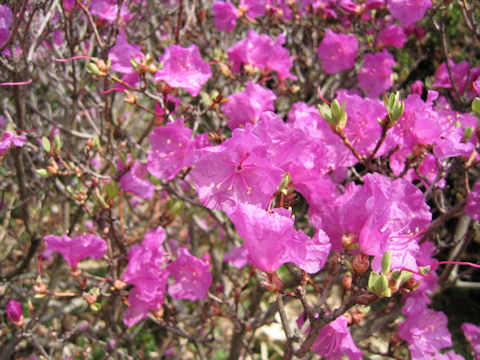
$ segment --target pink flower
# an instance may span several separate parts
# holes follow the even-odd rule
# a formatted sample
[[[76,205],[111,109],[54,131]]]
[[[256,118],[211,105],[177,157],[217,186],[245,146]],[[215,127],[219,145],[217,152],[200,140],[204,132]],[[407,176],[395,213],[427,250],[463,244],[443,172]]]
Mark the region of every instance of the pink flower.
[[[408,39],[403,28],[392,23],[390,23],[381,29],[378,35],[377,42],[377,47],[382,48],[388,46],[393,46],[397,48],[402,48],[405,43]]]
[[[8,130],[3,133],[1,138],[0,141],[0,157],[1,157],[6,154],[6,153],[10,148],[14,146],[21,147],[23,146],[26,140],[26,137],[17,135],[14,131],[10,131]]]
[[[129,171],[120,178],[119,184],[122,189],[144,199],[152,199],[154,195],[155,187],[147,178],[147,165],[141,164],[137,161],[135,161]]]
[[[476,220],[480,220],[480,182],[477,182],[474,186],[474,187],[473,191],[468,194],[467,199],[467,203],[465,207],[464,208],[465,213],[473,219]]]
[[[224,254],[224,261],[229,262],[231,262],[236,268],[240,269],[248,265],[250,262],[248,249],[245,244],[242,244],[242,245],[238,247],[236,246],[232,247],[232,249],[228,252]]]
[[[411,0],[407,1],[403,0],[388,0],[388,9],[394,18],[398,19],[402,26],[407,27],[422,19],[427,9],[428,9],[432,6],[432,2],[429,0]]]
[[[238,15],[238,12],[235,6],[231,3],[223,1],[216,1],[212,6],[212,11],[214,15],[214,25],[217,30],[222,31],[230,32],[234,29]]]
[[[273,212],[269,212],[253,205],[245,204],[239,204],[236,208],[227,210],[227,214],[235,225],[239,235],[243,238],[248,249],[250,261],[262,271],[271,273],[286,262],[294,262],[298,267],[307,272],[312,273],[318,272],[325,265],[330,249],[329,239],[323,231],[319,231],[312,239],[301,231],[295,230],[291,213],[285,209],[277,209]]]
[[[162,226],[147,232],[142,243],[131,247],[128,254],[128,265],[121,278],[128,283],[132,284],[136,287],[131,291],[128,299],[130,306],[124,314],[124,322],[127,326],[131,326],[145,318],[149,311],[160,309],[163,304],[164,299],[164,295],[168,280],[168,273],[165,269],[166,263],[166,254],[163,248],[163,242],[166,236]]]
[[[20,303],[13,299],[12,299],[7,303],[6,308],[6,314],[8,319],[17,326],[22,326],[24,322],[23,313],[22,307]]]
[[[150,135],[150,141],[152,148],[148,155],[148,160],[147,167],[149,172],[160,179],[167,181],[171,180],[184,168],[193,165],[193,153],[195,149],[195,143],[190,138],[192,131],[188,128],[184,126],[183,119],[180,117],[174,122],[161,127],[157,127]]]
[[[171,44],[166,50],[161,60],[163,63],[163,68],[154,75],[155,81],[164,81],[173,88],[182,88],[186,90],[193,96],[197,96],[201,89],[203,84],[211,77],[210,67],[207,62],[202,60],[198,47],[193,44],[187,48]]]
[[[368,97],[377,97],[392,86],[392,82],[391,78],[392,72],[392,68],[395,64],[393,56],[384,49],[383,52],[375,54],[365,54],[364,61],[364,66],[360,71],[358,75],[358,86],[367,93]]]
[[[190,254],[187,247],[182,247],[177,250],[178,255],[177,259],[168,265],[167,270],[175,280],[174,284],[169,286],[168,292],[174,299],[187,299],[192,301],[206,299],[208,290],[212,283],[213,279],[210,271],[211,265],[200,259]]]
[[[452,346],[451,336],[447,328],[448,318],[441,312],[437,312],[427,308],[425,302],[420,298],[412,296],[408,298],[405,305],[402,310],[406,317],[405,321],[399,324],[398,334],[403,339],[410,343],[409,347],[412,360],[416,360],[433,358],[438,351],[443,348]]]
[[[267,35],[260,35],[254,30],[250,30],[246,39],[240,41],[234,46],[229,48],[227,52],[229,60],[233,63],[233,71],[237,73],[242,71],[245,65],[253,66],[263,71],[276,71],[279,78],[284,79],[288,78],[295,79],[297,78],[289,72],[293,64],[293,59],[289,56],[289,52],[286,48],[282,47],[285,41],[285,37],[281,34],[275,42]]]
[[[137,73],[132,66],[130,62],[131,59],[137,59],[145,57],[144,56],[141,51],[141,45],[129,44],[123,32],[119,32],[114,46],[110,50],[108,56],[112,61],[111,68],[116,71],[126,74],[133,72]]]
[[[249,82],[245,90],[234,94],[228,97],[228,102],[222,106],[222,110],[230,119],[227,124],[232,129],[239,127],[249,122],[253,124],[257,123],[261,114],[265,111],[274,111],[274,103],[277,97],[275,95],[272,91],[252,82]]]
[[[460,326],[466,338],[470,344],[470,346],[474,354],[475,359],[479,359],[480,357],[480,328],[477,326],[471,323],[464,323]]]
[[[272,164],[267,152],[267,148],[262,141],[251,132],[252,128],[249,123],[244,129],[235,129],[231,138],[224,141],[221,145],[205,148],[203,155],[194,165],[195,167],[191,172],[200,199],[205,206],[212,209],[226,209],[243,202],[260,206],[265,208],[269,202],[281,181],[283,171]]]
[[[12,23],[13,16],[12,12],[8,6],[4,5],[0,5],[0,46],[2,46],[8,38],[10,35],[10,29],[9,29]]]
[[[78,263],[87,257],[98,259],[102,258],[105,254],[107,250],[107,246],[106,241],[94,234],[88,233],[72,238],[66,235],[62,236],[48,235],[43,238],[47,246],[43,253],[45,257],[49,258],[54,251],[59,252],[64,258],[67,263],[74,269],[76,268]]]
[[[265,15],[266,11],[266,0],[241,0],[240,2],[240,6],[249,18],[261,17]]]
[[[346,355],[349,360],[360,360],[362,357],[362,353],[356,346],[347,326],[347,321],[346,317],[342,315],[332,322],[324,326],[320,332],[311,349],[316,353],[330,360],[342,360]]]
[[[117,1],[113,0],[91,0],[90,5],[90,12],[94,15],[98,16],[98,18],[105,20],[110,23],[115,22],[117,18],[118,8]],[[131,16],[125,4],[124,3],[120,11],[120,18],[125,18]]]
[[[337,34],[329,29],[327,29],[324,37],[321,43],[317,49],[317,55],[322,61],[322,65],[325,72],[329,74],[336,73],[353,67],[354,65],[359,43],[354,35]]]

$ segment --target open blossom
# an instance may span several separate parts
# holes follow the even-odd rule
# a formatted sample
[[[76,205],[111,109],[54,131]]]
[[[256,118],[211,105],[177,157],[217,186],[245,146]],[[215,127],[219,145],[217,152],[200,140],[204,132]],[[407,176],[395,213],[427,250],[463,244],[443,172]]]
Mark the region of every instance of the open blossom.
[[[433,358],[441,349],[452,346],[451,336],[447,327],[448,320],[445,314],[441,312],[437,312],[427,308],[426,304],[421,298],[412,296],[408,298],[405,305],[402,310],[406,317],[405,321],[399,324],[399,328],[398,333],[402,339],[409,342],[410,353],[412,360],[429,359]]]
[[[384,49],[382,52],[374,54],[365,54],[363,67],[358,74],[358,86],[367,93],[368,97],[377,97],[392,86],[391,74],[393,73],[392,68],[395,64],[394,57]]]
[[[388,9],[394,18],[398,19],[402,26],[407,27],[415,23],[423,18],[426,11],[432,6],[432,2],[429,0],[389,0],[387,5]]]
[[[120,187],[124,190],[144,199],[152,199],[155,191],[155,187],[147,178],[147,165],[141,164],[136,160],[133,164],[129,171],[122,176],[119,181]]]
[[[167,270],[171,276],[176,280],[171,286],[170,284],[168,291],[171,296],[176,299],[187,299],[192,301],[206,299],[208,290],[213,282],[213,278],[210,272],[211,265],[202,259],[200,259],[190,254],[187,247],[182,247],[177,250],[178,255],[177,259],[168,265]]]
[[[480,182],[479,182],[474,185],[474,187],[473,191],[468,194],[467,199],[467,203],[465,207],[464,208],[465,213],[473,219],[476,220],[480,220]]]
[[[321,229],[311,238],[301,231],[297,231],[294,227],[293,220],[289,211],[285,209],[277,209],[273,212],[269,212],[253,205],[245,204],[239,204],[236,208],[227,210],[227,214],[235,225],[239,235],[243,238],[248,249],[251,262],[261,270],[265,272],[272,272],[282,265],[287,262],[293,262],[300,268],[309,273],[318,272],[324,265],[330,251],[330,243],[327,235]]]
[[[173,88],[182,88],[189,92],[192,96],[197,96],[203,85],[211,76],[210,65],[202,59],[198,47],[193,44],[187,48],[172,44],[166,49],[162,58],[163,66],[154,76],[155,81],[164,81]]]
[[[133,72],[136,72],[132,66],[130,62],[131,59],[137,59],[145,57],[142,53],[140,45],[130,44],[127,40],[123,32],[119,32],[117,36],[115,44],[110,50],[108,55],[112,62],[111,64],[111,68],[116,71],[126,74]]]
[[[229,60],[233,63],[233,71],[237,73],[243,71],[245,66],[255,67],[262,71],[276,71],[279,78],[284,79],[288,78],[295,79],[297,78],[289,72],[293,65],[293,60],[289,55],[289,51],[282,46],[285,41],[285,37],[280,34],[275,42],[267,35],[259,34],[254,30],[250,30],[246,39],[240,41],[234,46],[229,48],[227,52]]]
[[[353,67],[354,65],[359,43],[354,35],[337,34],[327,28],[324,38],[317,49],[317,55],[322,61],[322,65],[325,72],[329,74],[336,73]]]
[[[266,208],[269,202],[281,181],[283,171],[273,165],[268,155],[267,148],[259,138],[253,134],[251,125],[247,124],[244,129],[235,129],[231,138],[216,146],[204,148],[202,157],[194,164],[194,168],[191,172],[200,199],[205,206],[211,209],[227,209],[241,203],[248,203]]]
[[[13,16],[12,12],[8,6],[4,5],[0,5],[0,46],[2,46],[8,38],[10,35],[10,29],[9,29],[12,23]]]
[[[55,251],[59,252],[71,267],[75,269],[80,261],[88,257],[99,259],[103,257],[108,249],[105,240],[94,234],[88,233],[71,238],[66,235],[62,236],[48,235],[43,238],[46,244],[46,248],[43,255],[48,258]]]
[[[466,338],[470,344],[470,346],[474,354],[475,359],[479,359],[480,357],[480,327],[477,326],[471,323],[464,323],[460,326]]]
[[[258,122],[261,114],[265,111],[274,111],[274,103],[277,97],[272,91],[250,81],[244,91],[236,93],[228,97],[228,102],[223,105],[221,109],[230,119],[227,124],[232,129],[241,126],[248,122],[254,124]]]
[[[163,248],[163,242],[166,236],[162,227],[158,227],[147,232],[142,243],[131,247],[128,254],[128,265],[122,277],[124,281],[134,285],[135,287],[130,293],[128,300],[130,306],[125,312],[123,321],[127,326],[131,326],[143,319],[147,316],[149,311],[160,309],[163,304],[166,287],[168,280],[168,273],[165,269],[166,265],[166,253]]]
[[[393,46],[397,48],[402,48],[405,43],[408,39],[403,28],[392,23],[388,24],[379,31],[377,41],[377,47],[382,48],[386,46]]]
[[[171,180],[184,168],[193,165],[193,155],[195,148],[195,142],[190,139],[192,130],[185,126],[183,118],[179,117],[175,122],[169,123],[164,126],[158,127],[150,134],[150,142],[152,149],[148,155],[148,162],[147,167],[149,172],[160,179],[167,181]]]
[[[431,214],[421,191],[409,182],[403,179],[392,180],[387,177],[377,174],[368,174],[364,176],[364,184],[360,186],[350,183],[346,186],[345,193],[337,197],[329,204],[323,204],[323,210],[319,215],[322,219],[319,224],[331,238],[333,250],[342,251],[342,239],[344,235],[353,236],[358,243],[361,252],[368,255],[381,256],[387,249],[391,241],[401,247],[400,242],[394,240],[396,235],[401,236],[414,234],[427,227],[431,219]]]
[[[21,147],[23,146],[26,140],[26,137],[17,135],[14,131],[13,131],[8,130],[3,133],[1,138],[0,141],[0,157],[2,157],[10,148],[14,146]]]
[[[217,30],[222,31],[231,32],[234,28],[236,24],[236,21],[239,15],[237,9],[232,3],[224,1],[216,1],[212,6],[212,11],[214,15],[214,25]]]
[[[244,267],[250,263],[249,254],[247,246],[245,244],[241,244],[243,245],[237,247],[237,246],[232,247],[230,251],[224,254],[224,261],[229,262],[231,262],[236,268],[240,269]]]
[[[311,349],[316,353],[330,360],[341,360],[345,358],[345,355],[350,360],[360,360],[362,357],[362,353],[356,346],[347,326],[347,318],[342,315],[332,322],[325,325],[320,332]]]
[[[118,9],[117,1],[113,0],[91,0],[90,5],[90,12],[94,15],[98,16],[101,19],[105,20],[110,23],[114,23],[117,19]],[[129,18],[130,14],[126,5],[124,3],[120,11],[120,18]]]

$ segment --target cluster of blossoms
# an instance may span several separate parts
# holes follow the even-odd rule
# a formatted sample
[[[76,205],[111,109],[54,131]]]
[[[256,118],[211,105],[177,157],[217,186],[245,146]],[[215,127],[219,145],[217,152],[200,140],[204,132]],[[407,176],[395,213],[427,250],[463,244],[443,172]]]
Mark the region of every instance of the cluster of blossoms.
[[[141,45],[129,42],[127,30],[122,25],[108,50],[108,61],[89,62],[89,73],[116,82],[115,88],[104,86],[104,95],[116,90],[125,94],[126,103],[146,109],[131,92],[146,93],[156,88],[154,117],[138,144],[139,151],[104,158],[106,166],[99,178],[110,169],[116,174],[104,182],[88,180],[82,184],[91,187],[101,204],[90,209],[113,213],[116,193],[105,200],[100,189],[117,186],[134,198],[128,198],[130,208],[159,201],[169,190],[178,198],[207,209],[209,214],[224,214],[235,228],[239,238],[225,246],[224,260],[239,269],[250,265],[276,280],[281,267],[289,262],[299,268],[304,279],[313,279],[330,261],[353,274],[354,287],[345,280],[345,295],[356,297],[362,274],[371,274],[363,291],[377,300],[395,295],[402,303],[403,320],[395,322],[397,336],[408,344],[411,359],[463,359],[454,352],[446,314],[428,308],[439,279],[431,269],[436,263],[434,242],[426,235],[435,215],[425,194],[447,187],[448,163],[455,158],[468,159],[468,164],[480,161],[478,117],[452,109],[451,99],[472,99],[480,93],[480,69],[467,61],[456,63],[449,58],[435,70],[429,90],[424,90],[425,82],[414,82],[402,101],[396,94],[382,102],[379,97],[393,87],[400,60],[394,49],[402,48],[409,40],[423,38],[422,28],[416,24],[434,4],[429,0],[340,0],[306,0],[295,2],[277,0],[242,0],[237,4],[219,0],[212,5],[213,22],[218,31],[231,32],[237,27],[264,21],[290,22],[313,15],[342,25],[325,29],[314,49],[319,70],[330,79],[351,75],[351,86],[332,91],[333,102],[317,107],[304,99],[285,106],[285,97],[295,96],[294,85],[302,73],[294,67],[299,56],[290,52],[288,42],[296,41],[279,32],[274,38],[262,25],[244,32],[241,39],[210,59],[200,46],[165,43],[157,62]],[[81,261],[87,257],[125,264],[115,280],[130,286],[121,288],[127,306],[122,320],[129,328],[152,314],[159,317],[170,300],[206,301],[213,283],[211,254],[194,246],[191,254],[186,235],[181,246],[173,237],[166,225],[151,221],[134,242],[120,242],[124,252],[119,262],[108,242],[94,233],[44,237],[44,257],[50,258],[53,252],[59,252],[75,274]],[[347,326],[356,323],[346,310],[320,329],[311,349],[324,358],[360,360],[363,356]],[[104,0],[79,1],[63,0],[62,10],[72,15],[78,7],[97,18],[99,28],[103,24],[127,24],[135,19],[127,2]],[[463,212],[473,220],[480,220],[480,181],[466,189]],[[11,147],[23,147],[28,138],[5,129],[0,140],[0,163]],[[222,75],[230,81],[244,82],[226,97],[219,93],[207,93],[210,84]],[[0,47],[9,39],[13,12],[4,4],[0,8]],[[461,327],[476,357],[480,356],[480,329],[467,322]],[[25,325],[21,305],[12,299],[6,307],[7,318],[18,327]],[[218,132],[201,133],[212,126],[208,121],[201,125],[194,119],[210,111],[217,117]],[[372,26],[366,39],[354,32],[350,19],[360,19]],[[306,334],[316,331],[314,322],[323,314],[319,312],[311,316]],[[281,284],[267,283],[267,289],[282,295],[286,293]],[[194,111],[199,95],[207,102],[205,111]],[[51,161],[68,165],[57,153],[47,150]],[[301,212],[292,207],[300,197],[305,205]],[[79,178],[82,170],[72,165],[72,172]],[[188,93],[192,100],[186,103],[180,96]],[[148,139],[149,149],[144,151],[142,139]],[[297,323],[305,328],[306,314]],[[378,10],[386,13],[384,18],[375,17]],[[12,56],[8,47],[1,54]],[[142,6],[141,0],[129,5]],[[127,149],[129,138],[121,144]],[[184,194],[195,194],[190,200]],[[112,216],[109,225],[115,226]]]

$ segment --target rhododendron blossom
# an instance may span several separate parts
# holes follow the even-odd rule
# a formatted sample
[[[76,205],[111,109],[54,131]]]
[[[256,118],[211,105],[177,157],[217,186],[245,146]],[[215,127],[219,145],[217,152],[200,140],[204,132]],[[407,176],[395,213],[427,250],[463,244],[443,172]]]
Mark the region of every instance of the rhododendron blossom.
[[[211,265],[202,259],[200,259],[190,254],[190,253],[186,247],[182,247],[177,250],[178,255],[177,259],[168,265],[167,270],[171,276],[175,279],[175,283],[169,286],[168,291],[171,296],[176,299],[187,299],[192,301],[206,299],[208,290],[212,283],[213,279],[210,271]]]
[[[388,0],[388,9],[394,18],[398,19],[402,26],[407,27],[422,19],[427,9],[428,9],[432,6],[432,2],[429,0],[412,0],[408,1],[402,0]]]
[[[325,72],[329,74],[338,72],[352,68],[354,65],[359,43],[354,35],[337,34],[329,29],[327,29],[324,37],[321,43],[317,49],[317,55],[322,61],[322,66]]]
[[[261,140],[252,133],[252,125],[248,124],[244,129],[235,129],[231,137],[218,146],[205,148],[202,157],[194,164],[195,168],[191,171],[200,199],[205,206],[212,209],[227,209],[241,203],[247,203],[264,207],[268,205],[281,180],[283,172],[271,163],[268,155],[267,148]]]
[[[238,15],[238,12],[236,8],[232,3],[224,1],[216,1],[212,6],[212,11],[214,15],[214,25],[217,30],[222,31],[230,32],[234,29]]]
[[[95,259],[99,259],[103,257],[108,249],[105,240],[94,234],[87,233],[72,238],[66,235],[60,236],[52,235],[48,235],[43,238],[46,244],[46,248],[43,253],[45,257],[49,258],[55,251],[59,252],[70,266],[75,269],[80,261],[88,257]]]
[[[161,60],[163,64],[162,68],[156,72],[154,77],[156,81],[164,81],[173,88],[182,88],[186,90],[193,96],[197,96],[203,85],[211,76],[210,67],[208,63],[202,60],[199,49],[196,45],[192,44],[190,47],[186,48],[176,45],[170,45],[166,50]]]
[[[18,147],[22,147],[26,141],[26,137],[22,135],[18,135],[13,131],[8,130],[3,133],[1,138],[0,141],[0,159],[11,147],[15,146]]]
[[[476,220],[480,220],[480,182],[479,182],[474,185],[474,189],[468,194],[467,199],[467,203],[464,208],[465,213],[473,219]]]
[[[147,178],[147,165],[141,164],[137,161],[135,161],[132,166],[128,171],[128,172],[121,177],[119,183],[121,188],[126,191],[131,193],[144,199],[152,199],[154,195],[155,187]]]
[[[244,125],[248,122],[254,124],[258,122],[261,114],[265,111],[274,111],[274,102],[277,98],[272,91],[250,81],[244,91],[236,93],[228,97],[228,102],[222,106],[222,110],[230,119],[227,124],[232,129]]]
[[[470,344],[470,346],[473,352],[475,359],[476,359],[480,358],[480,327],[477,326],[471,323],[464,323],[460,326],[466,338]]]
[[[150,135],[150,141],[152,148],[148,155],[148,162],[147,167],[149,172],[160,179],[167,181],[171,180],[184,168],[193,165],[193,155],[195,148],[195,143],[190,138],[192,131],[184,125],[183,118],[179,117],[176,121],[161,127],[157,127]]]
[[[239,204],[236,208],[227,210],[228,215],[234,224],[240,236],[244,239],[249,252],[249,257],[252,263],[264,272],[272,272],[286,262],[294,262],[299,268],[313,274],[318,271],[324,266],[330,250],[330,245],[328,237],[323,231],[319,230],[312,239],[301,231],[295,230],[290,212],[285,209],[277,209],[273,212],[266,211],[253,205],[245,204]]]
[[[368,97],[377,97],[392,86],[392,81],[391,76],[393,72],[392,68],[395,64],[393,56],[385,50],[384,51],[376,54],[365,54],[363,67],[358,74],[358,86],[367,93]]]
[[[405,306],[401,309],[406,316],[405,321],[399,324],[399,328],[398,332],[400,337],[410,343],[409,347],[412,360],[417,360],[429,358],[433,358],[443,348],[452,346],[451,336],[448,330],[447,325],[448,320],[445,314],[428,309],[425,303],[420,298],[411,297],[407,299]]]

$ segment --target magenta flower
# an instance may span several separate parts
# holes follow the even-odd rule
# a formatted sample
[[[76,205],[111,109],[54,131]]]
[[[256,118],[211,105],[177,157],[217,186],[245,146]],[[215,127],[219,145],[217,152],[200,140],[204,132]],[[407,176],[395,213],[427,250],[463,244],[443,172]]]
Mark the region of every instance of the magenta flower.
[[[95,259],[99,259],[103,257],[108,249],[105,240],[94,234],[87,233],[71,238],[66,235],[62,236],[48,235],[43,238],[47,246],[43,254],[45,257],[49,258],[52,254],[55,251],[59,252],[64,258],[67,263],[74,269],[76,269],[78,263],[82,260],[88,257]]]
[[[247,17],[251,18],[260,17],[264,16],[266,12],[266,7],[267,1],[265,0],[241,0],[239,8],[243,10],[242,11],[246,13]]]
[[[224,254],[224,261],[229,262],[231,262],[236,268],[240,269],[248,265],[250,262],[248,249],[245,244],[240,245],[242,246],[236,246],[232,247],[230,251]]]
[[[388,9],[394,18],[398,19],[402,26],[407,27],[415,23],[423,18],[426,11],[432,6],[432,2],[429,0],[412,0],[408,1],[402,0],[388,0]]]
[[[391,74],[393,73],[392,68],[395,64],[394,57],[384,49],[383,52],[374,54],[365,54],[363,67],[358,74],[358,86],[367,93],[368,97],[377,97],[392,86]]]
[[[233,63],[233,71],[237,73],[241,72],[246,65],[257,68],[261,71],[276,71],[279,78],[284,79],[288,78],[295,79],[297,78],[289,72],[293,65],[293,59],[289,56],[289,52],[286,48],[282,47],[285,41],[285,37],[280,35],[275,42],[267,35],[259,35],[255,30],[250,30],[246,39],[240,41],[234,46],[229,48],[227,52],[229,60]]]
[[[354,65],[359,43],[354,35],[337,34],[327,28],[324,38],[317,49],[317,55],[322,61],[322,65],[325,73],[330,74],[339,72],[353,67]]]
[[[90,5],[90,12],[94,15],[101,19],[105,20],[110,23],[114,23],[117,18],[118,8],[117,1],[113,0],[91,0]],[[120,18],[129,18],[130,14],[125,4],[123,4],[120,13]]]
[[[217,30],[222,31],[230,32],[234,29],[238,15],[238,12],[235,6],[231,3],[223,1],[216,1],[212,6],[212,11],[214,15],[214,25]]]
[[[378,34],[377,41],[377,47],[382,48],[388,46],[393,46],[397,48],[402,48],[408,39],[403,28],[392,23],[390,23],[381,29]]]
[[[0,46],[2,46],[8,38],[10,35],[10,27],[12,23],[13,16],[12,12],[8,6],[4,5],[0,5]]]
[[[26,140],[26,137],[17,135],[14,131],[10,131],[8,130],[3,133],[1,138],[0,141],[0,157],[1,157],[6,154],[6,153],[10,148],[14,146],[21,147],[23,146]]]
[[[235,129],[231,137],[218,146],[205,148],[203,156],[194,164],[195,168],[191,172],[200,199],[205,206],[211,209],[226,209],[241,203],[253,204],[265,208],[270,201],[280,182],[284,172],[273,165],[268,155],[267,148],[261,140],[252,133],[252,125],[248,124],[244,129]]]
[[[128,43],[128,42],[123,32],[119,32],[117,36],[115,44],[110,50],[108,55],[112,62],[111,67],[112,69],[121,73],[128,74],[132,72],[136,72],[132,66],[130,62],[131,59],[139,60],[141,58],[145,58],[141,51],[141,46]]]
[[[471,323],[464,323],[460,326],[466,338],[470,344],[470,346],[473,352],[475,359],[479,359],[480,357],[480,328],[477,326]]]
[[[147,316],[149,311],[160,309],[163,304],[165,292],[168,280],[168,273],[165,269],[166,265],[166,254],[163,248],[163,242],[166,236],[162,226],[147,232],[142,243],[131,247],[128,254],[128,265],[122,277],[124,281],[134,285],[135,287],[130,293],[128,300],[130,305],[124,314],[124,322],[127,326],[131,326],[143,319]]]
[[[174,122],[161,127],[157,127],[150,135],[150,141],[152,148],[148,155],[148,160],[147,167],[149,172],[160,179],[167,181],[171,180],[184,168],[193,165],[193,155],[195,148],[195,143],[190,138],[192,130],[184,126],[183,119],[180,117]]]
[[[249,82],[245,90],[234,94],[228,97],[228,102],[222,106],[222,110],[230,119],[227,124],[232,129],[245,125],[248,122],[253,124],[257,123],[260,118],[260,115],[265,111],[274,111],[274,103],[277,97],[272,91],[252,82]]]
[[[311,349],[316,353],[330,360],[342,360],[346,355],[349,360],[361,360],[362,356],[362,352],[357,348],[347,326],[347,321],[346,317],[342,315],[332,322],[324,326],[320,332]]]
[[[285,209],[277,209],[272,213],[255,206],[247,204],[240,204],[235,208],[226,212],[237,229],[239,235],[243,238],[248,249],[250,261],[262,271],[272,273],[285,262],[294,262],[298,267],[307,272],[312,273],[318,272],[325,265],[330,249],[329,239],[323,231],[319,231],[312,239],[301,231],[295,230],[291,213]]]
[[[177,250],[178,255],[177,259],[168,265],[167,270],[175,280],[174,284],[169,286],[168,292],[174,299],[187,299],[192,301],[206,299],[208,290],[212,283],[213,279],[210,271],[211,265],[200,259],[190,254],[187,247],[182,247]]]
[[[333,250],[342,251],[341,239],[344,234],[353,235],[355,240],[359,242],[359,248],[362,253],[369,255],[380,256],[384,254],[394,237],[414,233],[427,227],[431,219],[431,215],[422,193],[419,189],[407,181],[402,179],[392,180],[387,177],[377,174],[368,174],[364,176],[364,185],[360,186],[350,183],[346,187],[344,194],[335,198],[330,204],[324,204],[323,212],[320,213],[322,226],[332,241]]]
[[[154,75],[155,81],[164,81],[173,88],[182,88],[186,90],[193,96],[197,96],[201,89],[203,84],[211,77],[211,73],[209,64],[201,59],[199,48],[193,44],[188,48],[184,48],[180,46],[171,44],[166,50],[161,60],[163,63],[163,67]]]
[[[13,299],[11,299],[7,304],[5,308],[7,317],[11,322],[17,326],[22,326],[24,321],[22,307],[20,303]]]
[[[474,186],[474,190],[470,192],[467,197],[467,203],[464,208],[465,213],[473,219],[476,220],[480,220],[480,182],[477,182]]]
[[[141,164],[136,160],[130,170],[121,177],[119,182],[120,186],[123,190],[131,193],[141,198],[146,199],[152,199],[154,195],[155,190],[155,186],[148,180],[147,175],[147,165]]]
[[[443,348],[452,346],[451,336],[447,328],[448,318],[441,312],[437,312],[427,308],[426,304],[421,298],[412,296],[408,298],[405,305],[402,310],[406,317],[405,321],[399,324],[398,333],[402,339],[410,343],[409,347],[412,360],[431,359]]]

